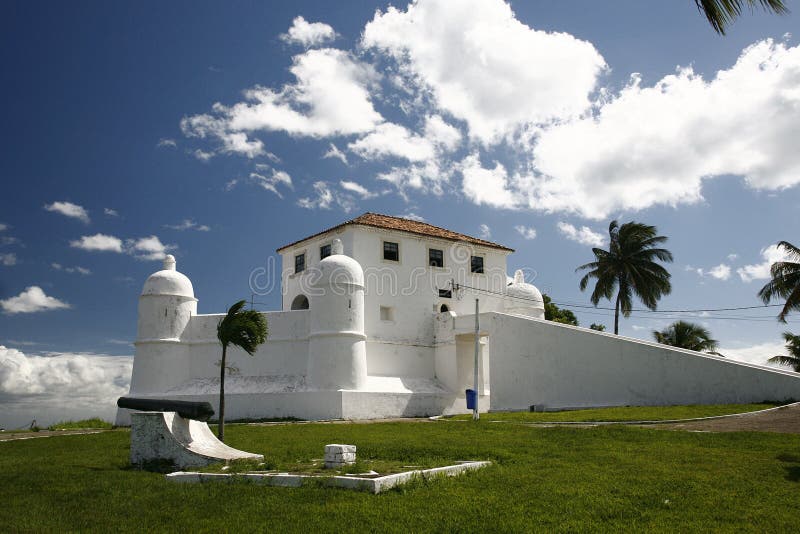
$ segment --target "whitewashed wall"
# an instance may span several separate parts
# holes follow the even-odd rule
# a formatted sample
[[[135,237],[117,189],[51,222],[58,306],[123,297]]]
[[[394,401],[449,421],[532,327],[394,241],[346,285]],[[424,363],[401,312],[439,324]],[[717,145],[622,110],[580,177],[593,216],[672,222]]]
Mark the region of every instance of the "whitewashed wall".
[[[527,410],[532,404],[547,409],[571,407],[742,403],[800,398],[800,374],[738,362],[717,357],[550,322],[499,314],[481,315],[481,321],[488,331],[491,350],[491,410]]]

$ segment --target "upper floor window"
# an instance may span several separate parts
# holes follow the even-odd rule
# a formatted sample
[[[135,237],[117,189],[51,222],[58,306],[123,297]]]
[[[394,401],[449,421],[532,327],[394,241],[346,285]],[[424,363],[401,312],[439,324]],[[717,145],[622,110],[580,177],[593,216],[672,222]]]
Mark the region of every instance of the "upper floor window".
[[[320,259],[323,259],[331,255],[331,246],[332,245],[328,244],[320,247]]]
[[[301,254],[295,255],[295,273],[299,273],[305,270],[305,253]]]
[[[398,243],[385,241],[383,243],[383,259],[390,261],[399,261],[399,247]]]
[[[452,298],[452,290],[448,289],[438,289],[438,294],[440,298]]]
[[[428,259],[429,266],[443,268],[444,266],[443,251],[438,249],[429,249],[429,261]]]
[[[471,256],[471,273],[484,273],[484,258],[481,256]]]

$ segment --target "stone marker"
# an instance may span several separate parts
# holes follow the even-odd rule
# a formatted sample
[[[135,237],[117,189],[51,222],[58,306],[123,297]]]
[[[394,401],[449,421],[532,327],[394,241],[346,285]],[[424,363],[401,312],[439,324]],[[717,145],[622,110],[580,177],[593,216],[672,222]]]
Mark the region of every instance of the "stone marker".
[[[348,465],[354,464],[356,460],[356,445],[334,444],[325,445],[325,452],[324,456],[325,468],[339,468]]]

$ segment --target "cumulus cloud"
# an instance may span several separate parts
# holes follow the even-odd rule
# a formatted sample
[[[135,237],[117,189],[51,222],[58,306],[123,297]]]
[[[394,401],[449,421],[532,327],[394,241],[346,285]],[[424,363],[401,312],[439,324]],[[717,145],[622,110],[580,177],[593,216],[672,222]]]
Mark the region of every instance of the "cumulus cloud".
[[[363,186],[355,182],[349,181],[340,181],[340,187],[346,191],[354,193],[363,199],[373,198],[377,195]]]
[[[557,226],[560,233],[570,240],[575,241],[581,244],[596,247],[604,246],[606,239],[603,234],[596,232],[585,226],[578,228],[571,224],[561,221]]]
[[[180,231],[191,230],[206,232],[210,231],[210,227],[206,225],[200,224],[191,219],[185,219],[178,224],[172,225],[163,225],[167,228]]]
[[[407,219],[422,222],[426,221],[425,220],[425,218],[413,212],[407,212],[407,213],[397,216],[399,217]]]
[[[63,266],[59,263],[53,262],[55,263],[51,263],[51,267],[55,270],[59,271],[63,271],[69,273],[77,273],[85,276],[91,274],[91,270],[80,266],[68,267]]]
[[[482,239],[491,239],[492,235],[491,228],[486,224],[481,224],[479,227],[479,234]]]
[[[331,158],[340,160],[344,165],[348,165],[347,155],[339,149],[334,143],[330,143],[328,151],[322,157],[326,159]]]
[[[567,34],[534,30],[517,20],[509,5],[501,0],[473,0],[457,2],[419,0],[410,4],[405,11],[390,6],[385,12],[378,11],[364,29],[362,46],[379,51],[393,58],[419,87],[430,92],[439,108],[466,122],[471,136],[488,143],[512,133],[520,127],[533,122],[543,122],[575,116],[588,109],[597,78],[605,67],[605,62],[593,45]]]
[[[293,183],[291,177],[287,172],[274,169],[262,164],[257,166],[260,172],[251,172],[246,181],[256,185],[275,194],[280,198],[283,198],[283,194],[279,191],[278,186],[282,185],[291,189],[293,188]],[[231,189],[239,180],[234,180],[228,183],[227,189]]]
[[[132,356],[115,356],[91,354],[55,353],[44,355],[28,355],[18,350],[0,345],[0,401],[4,409],[0,412],[0,426],[12,428],[28,424],[34,418],[39,425],[47,425],[65,419],[80,419],[96,416],[113,421],[116,399],[128,392],[132,367]]]
[[[691,266],[687,266],[687,270],[695,272],[700,276],[703,277],[709,276],[718,280],[727,280],[731,277],[732,270],[730,266],[724,263],[722,263],[709,269],[697,268]]]
[[[71,241],[70,246],[74,248],[77,248],[89,251],[107,251],[121,253],[123,252],[123,245],[122,240],[114,236],[99,233],[89,236],[82,236],[80,239]]]
[[[0,265],[5,266],[12,266],[16,265],[18,261],[15,253],[2,253],[0,256]]]
[[[638,76],[633,76],[629,84],[616,96],[609,93],[593,115],[565,122],[542,131],[533,151],[535,168],[544,178],[530,181],[533,188],[526,196],[530,207],[551,211],[570,211],[592,218],[604,218],[616,210],[640,210],[657,204],[674,205],[697,202],[702,199],[701,189],[703,178],[729,174],[743,176],[746,184],[755,189],[773,190],[796,185],[800,182],[800,155],[795,142],[800,121],[800,48],[764,40],[745,49],[733,67],[720,71],[708,82],[690,68],[682,68],[649,87],[643,86]]]
[[[87,224],[91,221],[87,211],[82,206],[66,201],[57,201],[50,204],[45,204],[44,209],[48,211],[59,213],[65,216],[78,219]]]
[[[157,147],[162,148],[175,148],[177,147],[177,143],[174,139],[168,138],[160,138],[157,144]]]
[[[358,61],[344,51],[332,49],[313,49],[294,57],[290,71],[296,78],[295,84],[287,84],[279,92],[259,85],[244,92],[245,100],[231,106],[215,104],[211,114],[202,114],[184,118],[180,124],[185,136],[201,138],[211,137],[222,141],[229,152],[238,152],[247,147],[254,150],[256,141],[246,141],[246,134],[260,131],[283,131],[292,135],[322,137],[339,134],[345,135],[368,132],[383,120],[370,101],[369,87],[379,78],[373,68]],[[252,156],[255,151],[249,150],[244,154]]]
[[[525,239],[530,240],[535,239],[537,235],[537,232],[534,227],[527,227],[523,225],[518,225],[513,228]]]
[[[118,217],[119,213],[115,210],[110,208],[104,208],[104,214],[111,217]]]
[[[767,342],[738,348],[721,347],[717,350],[727,358],[743,362],[779,368],[785,368],[777,364],[768,363],[767,360],[775,355],[786,354],[785,344],[778,342]]]
[[[374,131],[348,145],[348,149],[364,159],[379,159],[391,156],[405,159],[411,162],[420,162],[433,158],[435,153],[433,144],[424,137],[414,134],[404,127],[397,124],[387,122],[377,126]]]
[[[463,177],[462,189],[467,198],[479,205],[483,204],[497,208],[507,208],[512,209],[517,207],[517,199],[509,187],[509,178],[505,167],[497,161],[493,169],[483,168],[478,153],[474,153],[463,160],[460,166]]]
[[[462,134],[458,129],[444,121],[440,115],[428,115],[426,119],[424,131],[426,139],[432,143],[438,148],[444,151],[451,151],[456,149],[462,141]]]
[[[10,226],[6,224],[2,223],[0,223],[0,232],[4,231],[10,228]]]
[[[298,199],[298,206],[308,209],[330,209],[332,204],[334,201],[334,195],[327,183],[322,181],[318,181],[313,184],[314,194],[316,195]]]
[[[38,286],[30,286],[18,295],[4,300],[0,300],[0,306],[5,314],[32,313],[60,309],[66,309],[71,307],[69,304],[56,298],[46,295],[42,289]]]
[[[766,280],[770,278],[770,269],[773,263],[777,262],[790,260],[786,253],[775,245],[771,245],[762,249],[760,254],[763,260],[761,263],[746,265],[736,270],[742,281],[749,282],[756,280]]]
[[[101,251],[128,254],[142,260],[159,260],[164,258],[167,252],[178,247],[174,245],[164,245],[157,236],[153,235],[145,237],[127,239],[123,242],[120,238],[99,233],[91,236],[82,236],[80,239],[69,242],[71,247],[89,251]]]
[[[310,23],[305,20],[303,16],[297,16],[293,21],[292,25],[286,33],[280,35],[280,39],[289,44],[298,44],[307,48],[309,47],[322,45],[335,39],[336,34],[333,28],[327,24],[318,22]]]

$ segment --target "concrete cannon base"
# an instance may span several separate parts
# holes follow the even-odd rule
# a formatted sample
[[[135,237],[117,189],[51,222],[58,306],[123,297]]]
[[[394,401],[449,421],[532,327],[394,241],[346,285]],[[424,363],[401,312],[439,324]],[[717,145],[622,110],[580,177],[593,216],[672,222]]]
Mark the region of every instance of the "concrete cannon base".
[[[232,448],[219,441],[205,422],[185,419],[174,412],[138,412],[132,414],[130,463],[140,466],[150,463],[168,462],[179,468],[194,466],[204,466],[214,463],[240,459],[263,460],[263,455],[249,453]]]

